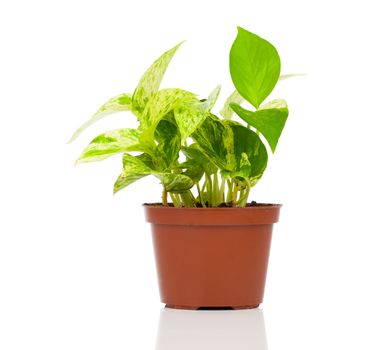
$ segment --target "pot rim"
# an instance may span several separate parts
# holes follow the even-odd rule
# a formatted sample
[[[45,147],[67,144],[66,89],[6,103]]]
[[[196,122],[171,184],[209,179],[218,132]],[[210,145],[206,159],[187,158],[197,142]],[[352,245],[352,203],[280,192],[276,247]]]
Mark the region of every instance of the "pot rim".
[[[143,203],[146,221],[154,224],[167,225],[182,225],[191,226],[200,225],[219,226],[224,225],[228,226],[245,225],[256,225],[271,224],[278,222],[279,214],[282,204],[257,203],[257,205],[242,208],[238,207],[192,208],[176,208],[172,206],[168,207],[164,207],[159,203]]]

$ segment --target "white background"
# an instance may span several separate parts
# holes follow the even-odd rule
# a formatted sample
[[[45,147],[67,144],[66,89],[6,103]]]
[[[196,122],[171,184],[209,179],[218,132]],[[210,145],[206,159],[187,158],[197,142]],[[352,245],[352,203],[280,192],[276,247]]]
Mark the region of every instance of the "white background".
[[[0,240],[0,349],[159,349],[304,349],[372,349],[373,307],[372,203],[371,166],[373,52],[370,1],[125,1],[5,1],[0,4],[0,99],[1,103]],[[96,134],[113,128],[135,126],[135,118],[128,114],[119,114],[100,122],[86,132],[72,145],[66,144],[73,131],[107,99],[122,92],[131,92],[145,69],[163,52],[183,39],[188,40],[175,55],[162,86],[189,89],[204,97],[218,84],[224,85],[216,112],[232,89],[228,67],[228,54],[238,24],[270,40],[277,47],[282,59],[282,73],[304,72],[307,76],[281,82],[270,97],[288,100],[290,115],[275,155],[261,181],[251,193],[252,200],[284,203],[280,222],[275,228],[263,311],[198,313],[164,311],[159,301],[149,228],[144,222],[141,203],[159,200],[161,190],[156,179],[146,178],[112,197],[112,184],[121,170],[120,156],[101,163],[72,166],[81,150]]]

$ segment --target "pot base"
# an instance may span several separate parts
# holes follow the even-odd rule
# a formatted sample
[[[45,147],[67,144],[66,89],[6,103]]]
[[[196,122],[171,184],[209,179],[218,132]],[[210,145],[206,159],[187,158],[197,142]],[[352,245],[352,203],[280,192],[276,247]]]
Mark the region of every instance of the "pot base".
[[[251,309],[258,308],[259,306],[259,304],[253,305],[237,306],[233,307],[229,306],[223,307],[207,307],[199,306],[201,307],[194,306],[190,306],[176,305],[166,304],[165,307],[168,308],[184,310],[234,310]]]

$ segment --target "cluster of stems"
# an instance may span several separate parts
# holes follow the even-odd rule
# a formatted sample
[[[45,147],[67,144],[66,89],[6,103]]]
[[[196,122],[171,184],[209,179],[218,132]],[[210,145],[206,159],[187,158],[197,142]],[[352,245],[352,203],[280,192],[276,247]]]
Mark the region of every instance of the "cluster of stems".
[[[172,193],[163,191],[162,196],[162,202],[163,206],[168,206],[168,194],[171,199],[174,206],[178,208],[185,207],[189,208],[198,207],[217,207],[222,205],[234,207],[246,207],[250,191],[250,184],[249,180],[238,181],[233,179],[227,179],[221,176],[217,172],[211,175],[205,173],[201,180],[195,184],[196,194],[193,194],[192,190],[180,193]]]

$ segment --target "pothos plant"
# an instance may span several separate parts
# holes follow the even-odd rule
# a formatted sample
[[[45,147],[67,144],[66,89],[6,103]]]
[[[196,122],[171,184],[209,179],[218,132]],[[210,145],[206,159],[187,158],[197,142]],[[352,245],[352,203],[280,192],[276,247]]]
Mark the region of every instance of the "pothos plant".
[[[175,207],[215,207],[222,206],[243,207],[247,205],[250,190],[262,176],[267,166],[268,156],[266,142],[270,151],[274,152],[288,115],[288,109],[285,101],[277,99],[263,104],[279,80],[281,64],[278,52],[272,44],[258,36],[238,26],[238,33],[230,51],[229,62],[231,78],[236,89],[227,99],[220,113],[221,117],[213,113],[212,109],[220,93],[220,86],[216,87],[206,99],[201,99],[194,93],[176,88],[160,89],[161,81],[172,58],[182,43],[178,44],[158,58],[143,75],[133,93],[124,93],[112,98],[99,108],[97,112],[74,133],[70,141],[75,140],[83,130],[100,119],[114,113],[125,111],[133,112],[139,124],[137,129],[128,128],[112,130],[95,137],[84,150],[76,163],[83,163],[103,160],[115,154],[122,153],[123,170],[114,183],[114,194],[145,176],[152,175],[158,178],[162,186],[162,205],[167,206],[169,196]],[[244,122],[244,124],[231,120],[235,112]],[[244,109],[241,105],[245,100],[251,105],[251,109]]]

